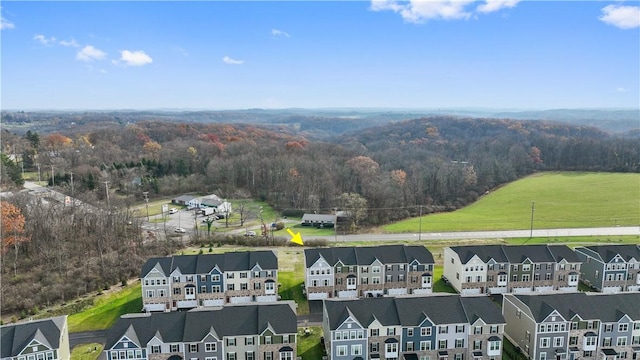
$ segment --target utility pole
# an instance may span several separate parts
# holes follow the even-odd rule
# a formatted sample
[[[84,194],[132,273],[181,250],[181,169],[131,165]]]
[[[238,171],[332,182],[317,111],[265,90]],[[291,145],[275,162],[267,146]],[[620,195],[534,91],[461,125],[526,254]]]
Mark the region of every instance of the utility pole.
[[[534,213],[535,209],[534,205],[534,201],[532,201],[531,204],[531,215],[530,232],[530,238],[532,238],[533,230]]]
[[[149,217],[148,204],[149,199],[148,198],[148,191],[144,191],[146,192],[143,192],[143,196],[145,201],[147,216],[147,221],[149,221]]]
[[[106,194],[107,206],[108,209],[110,209],[109,193],[109,189],[108,187],[109,181],[104,181]]]
[[[334,213],[335,217],[334,224],[334,231],[335,241],[337,244],[337,227],[338,219],[337,208],[338,207],[334,208]]]
[[[41,164],[37,163],[36,164],[38,171],[38,183],[42,182],[41,181],[41,178],[40,165]]]
[[[55,186],[55,180],[54,167],[55,166],[51,165],[51,173],[52,183],[52,187]]]
[[[419,207],[420,211],[419,212],[419,227],[418,240],[421,241],[422,225],[422,211],[423,207],[421,204]]]
[[[73,172],[70,172],[71,187],[71,191],[72,195],[70,196],[74,197],[74,185],[73,176]]]

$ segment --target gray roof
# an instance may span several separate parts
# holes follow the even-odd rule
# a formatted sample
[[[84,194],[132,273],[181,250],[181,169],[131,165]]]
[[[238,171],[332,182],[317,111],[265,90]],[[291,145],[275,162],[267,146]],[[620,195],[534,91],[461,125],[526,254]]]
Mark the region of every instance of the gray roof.
[[[499,263],[521,263],[528,258],[535,263],[560,262],[563,258],[568,262],[581,262],[575,252],[565,245],[516,245],[512,246],[500,245],[479,245],[474,246],[459,246],[451,247],[452,250],[457,253],[463,264],[466,263],[475,255],[485,262],[487,262],[492,259]]]
[[[172,199],[172,201],[176,202],[180,202],[181,201],[187,203],[193,199],[197,198],[198,197],[194,195],[182,195]]]
[[[395,298],[391,297],[375,298],[365,298],[354,300],[324,300],[324,305],[329,321],[329,329],[336,330],[351,314],[363,327],[368,327],[374,320],[378,320],[382,325],[418,326],[428,317],[434,324],[449,324],[472,323],[479,318],[490,324],[501,324],[505,323],[500,310],[487,296],[469,297],[463,297],[451,294],[452,295],[435,295],[420,297],[409,297]]]
[[[277,257],[274,252],[270,250],[264,251],[229,252],[221,254],[184,255],[160,258],[151,258],[142,266],[141,277],[145,277],[157,264],[160,264],[165,276],[169,276],[175,269],[179,268],[182,274],[205,274],[209,272],[217,266],[222,271],[249,271],[258,263],[263,270],[277,270],[278,266]]]
[[[452,250],[457,253],[459,257],[463,264],[467,263],[476,254],[482,261],[487,262],[492,259],[499,263],[504,263],[508,262],[506,255],[502,249],[502,245],[481,245],[479,246],[459,246],[451,247]]]
[[[305,213],[302,218],[302,222],[308,221],[315,222],[328,222],[332,223],[335,222],[336,215],[330,214],[309,214]]]
[[[370,265],[377,259],[384,264],[408,264],[415,260],[423,264],[435,263],[432,254],[423,246],[387,245],[382,246],[362,247],[341,247],[308,249],[304,251],[305,255],[306,266],[309,266],[316,262],[320,257],[324,258],[329,264],[333,266],[340,262],[346,265]]]
[[[110,349],[124,336],[134,333],[139,340],[138,345],[143,347],[158,333],[164,343],[175,342],[200,342],[211,330],[221,338],[226,336],[259,335],[270,326],[276,334],[295,334],[297,330],[297,324],[296,315],[290,304],[285,302],[275,304],[226,306],[222,308],[204,310],[198,309],[186,312],[177,312],[142,314],[135,316],[122,316],[107,334],[105,349]]]
[[[589,246],[585,247],[597,253],[603,262],[610,262],[616,255],[620,255],[626,262],[632,259],[632,258],[640,262],[640,245],[634,244],[627,245],[611,245]]]
[[[539,295],[505,295],[508,296],[514,296],[528,306],[535,319],[539,322],[546,318],[553,310],[557,311],[567,320],[572,318],[577,315],[584,319],[599,319],[605,322],[616,322],[625,314],[629,315],[635,321],[640,320],[640,293],[599,294],[581,293],[563,293]]]
[[[58,349],[60,343],[61,331],[65,326],[67,315],[63,316],[14,324],[6,325],[0,327],[1,338],[0,347],[0,358],[6,358],[16,356],[34,339],[44,344],[49,346],[53,349]]]

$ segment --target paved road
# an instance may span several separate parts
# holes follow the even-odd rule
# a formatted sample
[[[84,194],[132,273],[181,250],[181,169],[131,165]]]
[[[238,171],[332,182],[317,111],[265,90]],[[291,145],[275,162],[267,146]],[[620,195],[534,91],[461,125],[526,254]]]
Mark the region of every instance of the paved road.
[[[333,236],[309,236],[308,239],[324,239],[330,242],[337,240],[339,242],[376,241],[392,241],[423,240],[445,240],[468,239],[522,238],[532,237],[561,237],[584,236],[613,236],[640,235],[640,226],[631,226],[629,227],[578,228],[560,229],[534,229],[532,233],[528,230],[490,231],[428,233],[376,234],[343,235]]]
[[[89,331],[83,332],[69,333],[69,343],[70,349],[80,344],[94,343],[98,343],[105,344],[106,342],[106,335],[108,330],[101,330],[97,331]]]

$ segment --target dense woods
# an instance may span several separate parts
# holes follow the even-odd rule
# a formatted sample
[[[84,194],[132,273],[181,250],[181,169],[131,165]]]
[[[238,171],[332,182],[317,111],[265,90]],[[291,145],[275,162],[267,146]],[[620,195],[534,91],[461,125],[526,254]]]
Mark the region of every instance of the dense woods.
[[[129,211],[133,202],[140,202],[145,191],[152,197],[180,195],[188,192],[215,193],[224,198],[256,198],[266,201],[280,211],[328,213],[335,210],[348,210],[353,216],[351,230],[382,224],[423,213],[450,211],[470,203],[491,189],[539,170],[640,172],[640,139],[636,136],[615,136],[596,128],[547,122],[433,116],[369,127],[357,124],[358,130],[327,138],[327,129],[346,129],[344,120],[327,120],[319,140],[310,129],[322,127],[323,119],[292,114],[278,121],[281,125],[238,124],[151,120],[146,113],[135,119],[102,114],[101,121],[70,120],[56,113],[57,125],[48,131],[4,132],[0,178],[3,189],[20,189],[21,181],[20,170],[39,171],[41,178],[60,191],[101,207],[104,213],[84,212],[75,207],[61,207],[20,193],[2,201],[15,207],[6,213],[3,205],[3,226],[11,216],[21,216],[24,220],[19,236],[10,238],[5,230],[2,235],[2,311],[29,311],[36,307],[65,300],[138,275],[140,262],[147,257],[170,252],[176,244],[147,241]],[[113,193],[108,201],[107,189]]]

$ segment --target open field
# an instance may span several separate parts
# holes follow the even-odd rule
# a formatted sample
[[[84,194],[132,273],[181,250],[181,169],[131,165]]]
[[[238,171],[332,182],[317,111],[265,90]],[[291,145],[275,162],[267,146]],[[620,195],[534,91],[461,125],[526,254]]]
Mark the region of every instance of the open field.
[[[322,345],[320,342],[320,338],[322,335],[322,327],[309,327],[309,333],[305,333],[304,329],[299,329],[298,333],[297,342],[297,355],[303,359],[301,360],[317,360],[321,359],[324,354],[324,350]]]
[[[616,173],[588,173],[554,172],[536,174],[514,182],[492,192],[468,207],[449,213],[442,213],[423,216],[420,224],[420,218],[413,218],[382,227],[384,231],[397,233],[406,232],[416,232],[421,227],[423,232],[441,231],[500,230],[531,229],[532,205],[534,205],[533,218],[533,228],[566,228],[589,227],[626,226],[640,224],[640,174]]]
[[[106,329],[111,327],[119,318],[123,314],[140,312],[142,308],[141,289],[141,285],[139,281],[136,282],[123,288],[122,290],[111,292],[102,296],[96,301],[94,306],[84,311],[68,316],[69,332],[75,332]]]

